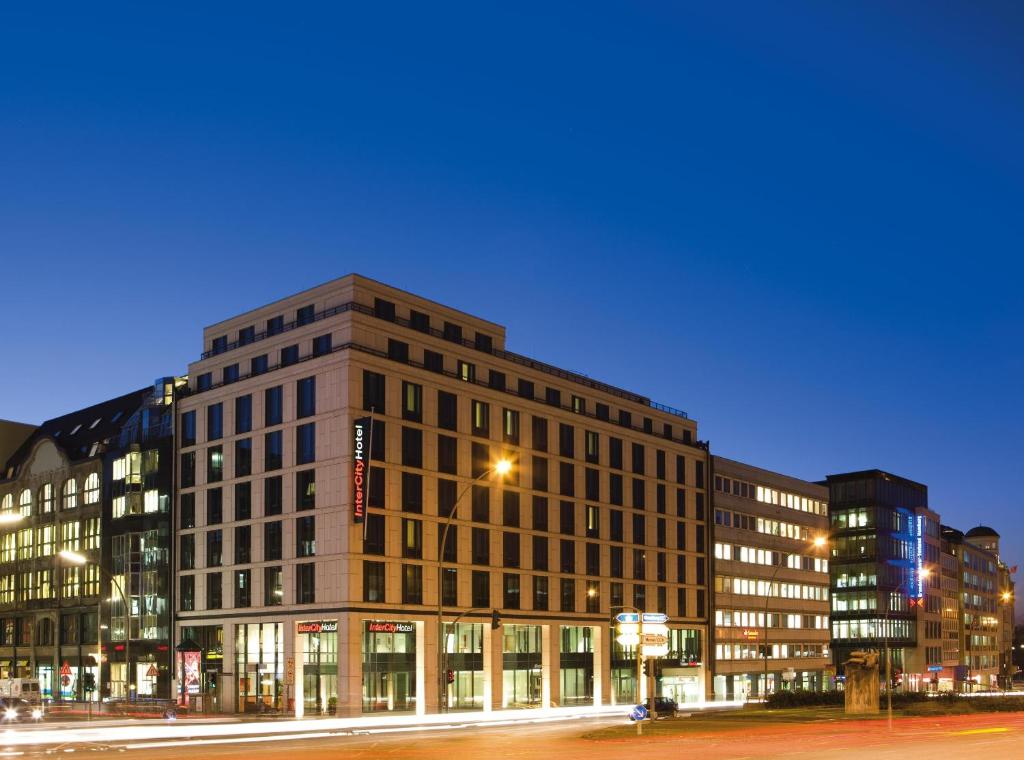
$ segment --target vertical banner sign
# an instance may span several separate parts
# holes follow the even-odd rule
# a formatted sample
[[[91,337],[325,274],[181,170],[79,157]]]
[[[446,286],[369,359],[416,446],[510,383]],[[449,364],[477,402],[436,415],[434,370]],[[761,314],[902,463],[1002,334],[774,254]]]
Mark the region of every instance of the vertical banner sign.
[[[916,598],[921,600],[924,596],[924,584],[922,572],[923,568],[923,547],[924,515],[916,515],[915,555],[916,583]]]
[[[363,523],[365,518],[368,494],[370,449],[370,438],[372,427],[370,418],[362,418],[355,420],[353,427],[353,523]]]

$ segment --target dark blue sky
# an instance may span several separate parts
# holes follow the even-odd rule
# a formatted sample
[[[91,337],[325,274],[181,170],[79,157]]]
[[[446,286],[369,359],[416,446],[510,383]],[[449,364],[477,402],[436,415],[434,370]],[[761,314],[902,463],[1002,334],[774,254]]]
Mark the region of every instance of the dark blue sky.
[[[1024,11],[1019,3],[804,3],[613,4],[609,5],[390,5],[382,11],[253,4],[154,8],[97,4],[0,11],[0,300],[5,351],[0,374],[0,417],[38,421],[179,371],[200,352],[201,326],[352,270],[507,324],[511,348],[649,395],[690,412],[718,452],[806,478],[875,465],[930,484],[932,506],[963,529],[983,519],[1005,534],[1010,563],[1024,559],[1021,378],[1024,128]]]

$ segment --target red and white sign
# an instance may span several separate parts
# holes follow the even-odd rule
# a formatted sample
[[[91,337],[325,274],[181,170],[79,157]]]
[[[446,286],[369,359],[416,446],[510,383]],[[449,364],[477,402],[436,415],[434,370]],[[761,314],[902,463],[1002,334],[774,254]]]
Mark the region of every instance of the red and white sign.
[[[335,632],[339,629],[337,621],[308,621],[297,623],[297,633],[316,633]]]
[[[412,633],[415,629],[414,624],[406,622],[374,621],[367,622],[367,631],[373,633]]]
[[[353,523],[362,523],[365,519],[368,476],[367,464],[369,459],[369,440],[372,430],[369,418],[356,419],[353,426]]]
[[[71,670],[68,661],[64,661],[60,669],[59,674],[62,676],[71,676]]]

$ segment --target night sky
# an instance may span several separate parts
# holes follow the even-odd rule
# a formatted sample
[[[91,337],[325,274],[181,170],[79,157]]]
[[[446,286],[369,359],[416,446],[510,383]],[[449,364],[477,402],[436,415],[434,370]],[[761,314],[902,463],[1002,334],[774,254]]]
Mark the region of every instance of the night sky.
[[[7,4],[0,13],[0,305],[5,350],[0,365],[0,418],[37,422],[183,371],[200,352],[202,326],[353,270],[504,324],[513,350],[622,386],[690,412],[717,453],[808,479],[855,469],[880,467],[929,485],[931,506],[961,530],[983,521],[1003,533],[1005,559],[1024,563],[1022,432],[1024,89],[1024,6],[1015,2],[783,3],[550,4],[396,4],[381,8],[262,4],[143,7],[139,4]]]

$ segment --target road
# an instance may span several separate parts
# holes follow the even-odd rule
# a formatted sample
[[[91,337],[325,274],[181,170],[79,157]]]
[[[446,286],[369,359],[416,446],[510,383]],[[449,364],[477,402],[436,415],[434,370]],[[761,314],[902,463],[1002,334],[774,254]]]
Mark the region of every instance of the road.
[[[87,757],[114,756],[144,760],[168,760],[185,757],[224,760],[297,760],[300,754],[315,753],[317,760],[364,760],[386,758],[418,760],[545,760],[552,757],[561,760],[621,760],[624,756],[640,755],[674,758],[698,757],[702,760],[756,760],[762,758],[804,758],[812,760],[865,757],[906,760],[984,756],[1024,760],[1024,713],[1013,713],[930,718],[901,718],[890,735],[883,720],[846,721],[831,723],[767,725],[748,730],[703,735],[595,740],[583,738],[584,732],[621,722],[620,718],[594,718],[515,726],[414,730],[403,729],[369,735],[344,735],[260,738],[241,742],[237,739],[211,739],[145,743],[111,748],[75,747],[79,750],[95,749]],[[25,757],[44,756],[43,751],[24,746],[16,748]],[[4,756],[3,737],[0,733],[0,756]]]

